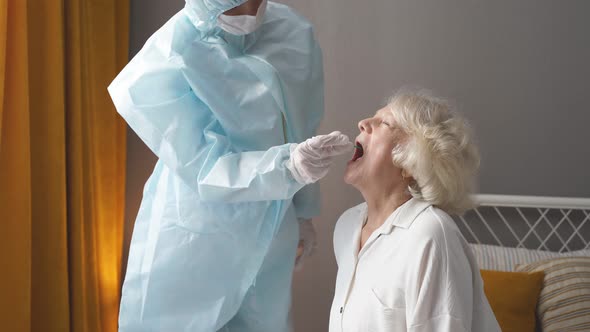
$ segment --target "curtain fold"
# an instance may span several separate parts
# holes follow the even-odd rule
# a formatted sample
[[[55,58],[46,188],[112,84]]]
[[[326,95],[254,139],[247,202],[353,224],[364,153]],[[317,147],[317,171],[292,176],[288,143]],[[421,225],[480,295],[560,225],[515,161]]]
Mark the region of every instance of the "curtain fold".
[[[28,4],[28,36],[29,52],[28,56],[29,80],[30,147],[32,194],[32,274],[31,331],[68,331],[70,316],[67,230],[66,189],[67,176],[66,171],[65,110],[64,103],[65,87],[63,46],[64,42],[63,11],[59,1],[30,0]],[[16,1],[9,0],[10,4]]]
[[[29,106],[27,47],[27,11],[25,2],[6,0],[0,0],[0,94],[2,98],[0,102],[0,221],[3,229],[0,235],[0,272],[0,324],[7,331],[29,331],[31,324],[31,228],[32,224],[31,199]]]
[[[118,116],[105,89],[127,61],[129,0],[72,0],[47,2],[42,0],[0,0],[0,155],[0,220],[4,228],[0,236],[0,295],[0,325],[8,331],[116,331],[121,277],[121,259],[123,238],[126,126]]]
[[[70,200],[68,206],[70,229],[70,250],[74,258],[71,263],[73,324],[73,330],[98,331],[116,330],[120,285],[120,269],[123,238],[125,153],[126,125],[119,118],[105,89],[127,59],[127,44],[121,45],[119,35],[126,35],[127,27],[118,8],[127,8],[119,1],[103,1],[71,0],[66,2],[65,10],[66,16],[66,93],[68,157],[68,196]],[[128,13],[123,13],[124,18],[128,20]]]

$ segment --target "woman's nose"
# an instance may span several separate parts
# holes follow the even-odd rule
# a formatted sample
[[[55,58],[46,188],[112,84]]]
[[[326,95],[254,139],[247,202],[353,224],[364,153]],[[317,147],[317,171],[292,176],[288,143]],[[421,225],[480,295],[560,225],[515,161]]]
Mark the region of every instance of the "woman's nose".
[[[363,119],[358,123],[358,127],[361,132],[365,132],[370,133],[371,129],[369,121],[369,119]]]

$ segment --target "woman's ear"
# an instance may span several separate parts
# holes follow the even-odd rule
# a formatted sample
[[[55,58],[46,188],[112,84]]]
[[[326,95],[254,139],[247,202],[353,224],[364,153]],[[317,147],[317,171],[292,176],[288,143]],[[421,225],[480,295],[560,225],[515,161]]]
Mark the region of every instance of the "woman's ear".
[[[411,176],[410,174],[409,176],[409,171],[408,173],[405,169],[402,169],[401,174],[402,178],[405,180],[412,177]]]
[[[416,185],[416,181],[410,173],[405,170],[402,169],[402,170],[401,174],[404,181],[407,181],[409,186],[414,186]]]

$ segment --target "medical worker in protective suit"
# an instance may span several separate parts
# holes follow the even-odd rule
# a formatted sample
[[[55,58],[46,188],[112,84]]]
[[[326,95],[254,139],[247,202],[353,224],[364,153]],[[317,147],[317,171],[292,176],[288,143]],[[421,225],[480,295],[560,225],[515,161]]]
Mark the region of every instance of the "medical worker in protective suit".
[[[311,234],[309,219],[319,214],[319,191],[315,183],[327,173],[334,156],[351,150],[352,146],[347,137],[337,132],[313,137],[323,114],[323,82],[321,54],[309,23],[284,5],[258,0],[187,0],[186,6],[153,35],[108,88],[119,114],[160,159],[145,186],[143,200],[135,223],[121,302],[119,325],[120,331],[289,331],[290,290],[300,225],[306,234]],[[308,251],[314,240],[303,236],[304,251]]]

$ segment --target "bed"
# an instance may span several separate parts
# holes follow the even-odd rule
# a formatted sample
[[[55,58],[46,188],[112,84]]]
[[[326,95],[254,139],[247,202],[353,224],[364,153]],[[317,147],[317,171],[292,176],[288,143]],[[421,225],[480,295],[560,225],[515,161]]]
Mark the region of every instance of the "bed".
[[[545,197],[501,195],[475,195],[478,207],[454,219],[467,240],[480,267],[487,297],[504,332],[517,331],[521,332],[532,331],[552,332],[557,331],[590,331],[590,198]]]

